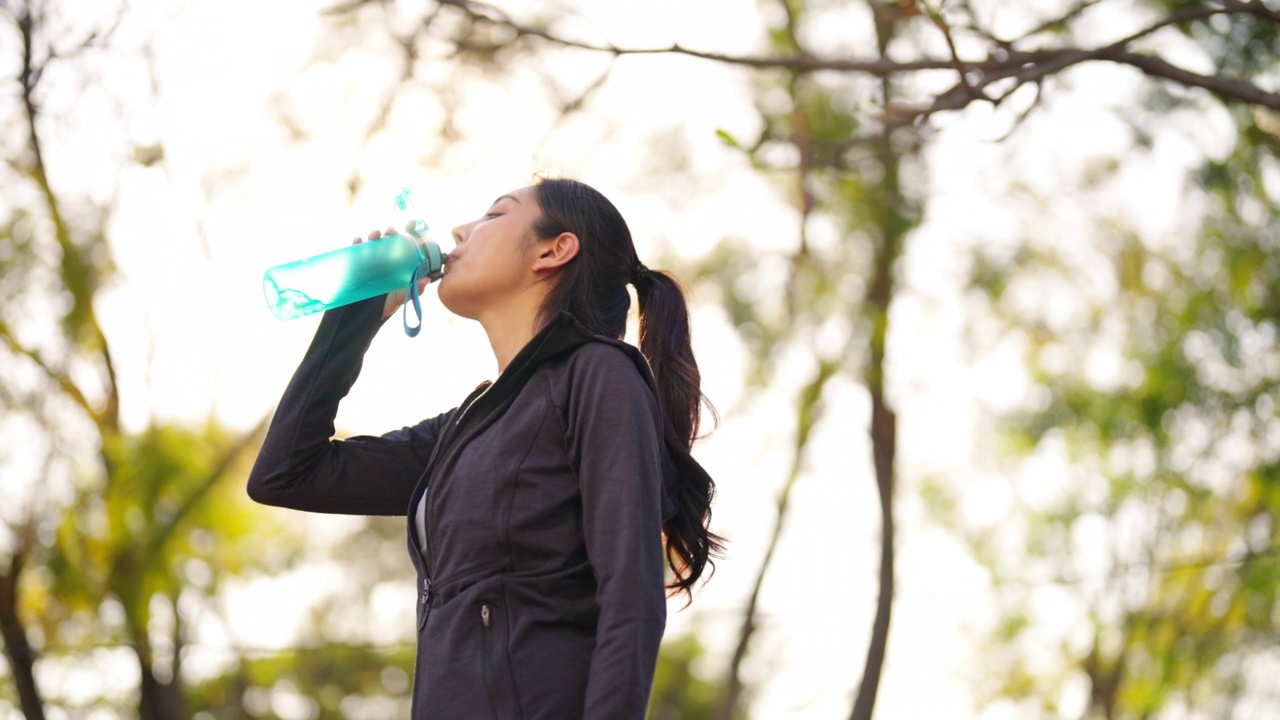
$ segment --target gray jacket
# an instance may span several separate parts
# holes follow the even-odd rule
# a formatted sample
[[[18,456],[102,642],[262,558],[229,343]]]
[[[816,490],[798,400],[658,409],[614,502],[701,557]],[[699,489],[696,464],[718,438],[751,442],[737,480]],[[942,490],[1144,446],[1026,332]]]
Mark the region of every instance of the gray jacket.
[[[675,473],[664,441],[657,393],[645,358],[629,344],[588,333],[571,315],[559,314],[521,351],[495,383],[483,383],[456,409],[386,435],[333,439],[337,406],[357,378],[364,354],[379,326],[381,298],[327,312],[311,345],[280,403],[248,482],[249,495],[258,502],[309,511],[408,517],[410,554],[418,574],[418,647],[413,696],[413,719],[644,718],[665,620],[664,561],[661,527],[672,508],[665,489]],[[420,500],[424,538],[414,527]]]

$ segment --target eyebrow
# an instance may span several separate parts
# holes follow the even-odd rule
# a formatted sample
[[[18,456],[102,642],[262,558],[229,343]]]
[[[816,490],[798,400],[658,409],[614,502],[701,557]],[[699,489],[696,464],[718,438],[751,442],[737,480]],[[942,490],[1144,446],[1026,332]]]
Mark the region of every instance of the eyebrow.
[[[504,199],[509,199],[517,203],[517,204],[521,204],[519,200],[513,196],[508,194],[501,195],[491,204],[495,205],[499,202]]]

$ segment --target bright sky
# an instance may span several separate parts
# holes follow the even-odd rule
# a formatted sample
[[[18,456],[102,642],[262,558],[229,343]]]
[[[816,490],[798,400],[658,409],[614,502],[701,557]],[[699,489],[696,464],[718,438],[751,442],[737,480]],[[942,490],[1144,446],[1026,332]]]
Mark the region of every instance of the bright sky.
[[[314,318],[281,323],[265,309],[261,273],[270,265],[330,249],[391,220],[391,198],[402,183],[415,183],[429,200],[430,236],[449,249],[448,228],[481,213],[492,199],[544,170],[577,176],[609,195],[628,218],[643,260],[668,248],[692,257],[726,235],[761,249],[785,247],[795,238],[795,220],[774,189],[713,139],[718,127],[746,137],[756,131],[746,75],[711,64],[677,57],[624,58],[586,116],[553,130],[541,89],[521,70],[503,87],[461,79],[468,102],[457,123],[468,139],[426,167],[438,112],[422,93],[406,93],[382,140],[367,147],[359,165],[368,188],[352,207],[344,197],[364,122],[394,70],[370,42],[338,63],[303,68],[323,27],[313,2],[192,1],[179,6],[156,2],[159,106],[135,105],[134,131],[162,138],[172,175],[153,169],[127,172],[112,233],[124,281],[100,307],[121,375],[126,423],[140,428],[150,416],[199,420],[211,412],[236,427],[248,428],[276,402],[316,327]],[[1008,120],[977,109],[951,125],[931,151],[929,219],[912,241],[894,320],[892,388],[901,419],[898,592],[878,711],[880,718],[978,717],[965,675],[977,660],[972,630],[988,622],[986,577],[958,543],[930,524],[911,491],[920,477],[939,474],[965,484],[964,509],[978,516],[1008,508],[1008,489],[974,471],[976,404],[1014,405],[1023,391],[1016,356],[1009,354],[972,366],[963,353],[958,259],[965,242],[1011,242],[1018,228],[1001,219],[998,177],[1009,173],[1009,156],[989,142],[1003,133]],[[877,591],[878,513],[865,430],[868,401],[862,389],[844,381],[835,385],[804,476],[795,491],[789,526],[761,601],[764,622],[745,672],[758,689],[755,718],[845,717],[862,667]],[[721,429],[697,451],[720,485],[715,528],[731,539],[731,555],[690,611],[670,613],[669,635],[698,618],[719,667],[736,633],[738,614],[772,526],[773,499],[789,460],[791,392],[810,361],[801,350],[786,358],[787,379],[738,412],[726,413]],[[481,330],[448,316],[430,295],[424,334],[409,340],[393,320],[376,340],[360,380],[339,413],[339,428],[350,434],[383,432],[450,408],[495,368]],[[624,45],[682,44],[728,51],[751,51],[758,33],[756,4],[749,0],[686,2],[616,3],[575,30]],[[1105,84],[1113,93],[1059,104],[1051,121],[1027,125],[1028,145],[1045,151],[1012,168],[1031,183],[1051,187],[1084,158],[1114,150],[1120,130],[1098,108],[1126,97],[1133,85],[1122,77]],[[342,580],[320,567],[254,584],[228,599],[236,639],[259,646],[288,645],[309,601]],[[710,396],[724,412],[739,405],[745,357],[720,311],[704,305],[695,312],[696,348]],[[656,148],[674,132],[689,142],[687,162],[704,181],[685,204],[651,191]],[[1195,153],[1173,145],[1149,168],[1136,168],[1132,206],[1172,207],[1177,190],[1155,182],[1194,161]],[[290,145],[271,115],[274,95],[286,88],[310,137]],[[55,171],[74,173],[111,164],[70,146],[51,154]],[[410,622],[412,589],[376,602]],[[201,199],[200,182],[209,173],[229,173],[210,204]],[[348,526],[338,519],[289,518],[336,535]],[[201,626],[207,646],[230,640],[218,628]],[[203,217],[207,256],[192,224]],[[1012,717],[1013,708],[997,706],[987,717]],[[592,68],[563,69],[586,82]]]

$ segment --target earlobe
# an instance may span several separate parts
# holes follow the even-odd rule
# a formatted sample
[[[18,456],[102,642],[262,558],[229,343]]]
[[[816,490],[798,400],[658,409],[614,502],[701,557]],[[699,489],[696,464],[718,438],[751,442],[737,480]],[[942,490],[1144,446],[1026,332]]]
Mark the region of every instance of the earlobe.
[[[533,266],[534,271],[552,271],[564,266],[577,255],[580,249],[579,239],[575,234],[567,232],[541,242],[542,246]]]

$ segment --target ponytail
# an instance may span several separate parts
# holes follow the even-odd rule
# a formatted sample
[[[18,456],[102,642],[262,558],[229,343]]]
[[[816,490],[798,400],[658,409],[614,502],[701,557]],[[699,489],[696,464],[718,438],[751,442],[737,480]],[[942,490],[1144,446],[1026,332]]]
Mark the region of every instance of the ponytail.
[[[700,426],[701,406],[706,400],[700,389],[700,374],[692,351],[688,308],[682,288],[670,273],[647,270],[637,259],[629,230],[617,209],[600,192],[575,180],[540,178],[534,188],[542,214],[532,229],[538,238],[553,237],[567,231],[579,236],[579,256],[561,269],[541,308],[544,322],[560,310],[572,313],[590,332],[614,338],[623,338],[630,301],[625,285],[634,284],[639,302],[639,348],[649,362],[657,387],[662,416],[664,442],[675,465],[675,478],[666,488],[667,497],[674,502],[675,512],[663,525],[667,561],[674,575],[668,589],[691,598],[693,587],[723,551],[724,539],[708,530],[715,487],[712,478],[689,453]]]
[[[714,559],[723,552],[724,539],[708,530],[715,490],[714,481],[690,453],[700,425],[701,407],[705,401],[714,415],[714,410],[700,390],[700,373],[692,351],[689,317],[683,290],[673,276],[665,272],[649,270],[637,262],[632,276],[639,302],[639,343],[641,351],[648,360],[656,381],[663,410],[664,438],[675,461],[678,481],[673,489],[676,513],[664,523],[667,561],[675,574],[669,588],[691,597],[693,587],[709,565],[714,573]]]

